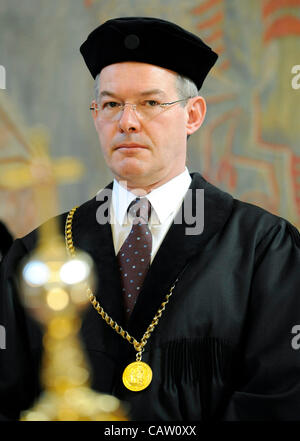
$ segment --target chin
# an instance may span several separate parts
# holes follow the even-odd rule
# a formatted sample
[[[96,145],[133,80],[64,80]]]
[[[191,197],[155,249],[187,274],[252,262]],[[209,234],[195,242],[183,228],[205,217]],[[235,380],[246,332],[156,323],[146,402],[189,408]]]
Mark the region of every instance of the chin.
[[[133,161],[129,160],[115,168],[116,174],[124,179],[137,178],[142,178],[145,174],[147,170],[146,169],[145,165],[140,163],[140,161]]]

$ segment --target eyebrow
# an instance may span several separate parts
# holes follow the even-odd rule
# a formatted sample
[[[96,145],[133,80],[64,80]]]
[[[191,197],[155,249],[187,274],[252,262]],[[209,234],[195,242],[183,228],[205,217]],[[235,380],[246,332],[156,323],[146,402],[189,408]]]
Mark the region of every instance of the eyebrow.
[[[160,95],[165,96],[165,92],[163,90],[159,89],[150,89],[152,90],[147,90],[142,92],[139,94],[140,96],[155,95]],[[100,98],[107,96],[112,96],[110,97],[118,98],[118,95],[110,91],[109,91],[103,90],[105,91],[100,92]]]

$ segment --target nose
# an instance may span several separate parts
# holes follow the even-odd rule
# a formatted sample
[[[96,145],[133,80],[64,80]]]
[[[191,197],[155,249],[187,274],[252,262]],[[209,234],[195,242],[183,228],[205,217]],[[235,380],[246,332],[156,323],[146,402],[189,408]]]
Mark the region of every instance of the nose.
[[[126,103],[120,117],[119,121],[119,125],[120,131],[125,132],[132,132],[139,131],[141,126],[138,117],[137,117],[134,105],[130,104],[131,103]]]

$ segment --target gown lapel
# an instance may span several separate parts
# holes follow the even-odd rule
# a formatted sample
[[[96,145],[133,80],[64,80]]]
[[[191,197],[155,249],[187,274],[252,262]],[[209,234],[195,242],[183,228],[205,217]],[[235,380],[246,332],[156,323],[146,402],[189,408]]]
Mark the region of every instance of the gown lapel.
[[[124,315],[120,275],[117,260],[115,255],[111,227],[108,222],[101,226],[97,221],[97,212],[104,202],[108,207],[110,200],[104,199],[100,196],[92,199],[79,207],[75,213],[73,221],[73,237],[75,248],[79,248],[89,253],[94,262],[94,267],[97,280],[97,288],[93,291],[96,296],[98,301],[108,315],[120,325],[124,325]],[[111,190],[113,183],[111,183],[103,190]],[[103,213],[109,218],[109,209]]]
[[[192,176],[192,181],[180,209],[165,237],[153,261],[145,279],[136,304],[129,321],[128,328],[129,333],[139,340],[141,338],[154,317],[176,279],[180,279],[190,260],[198,254],[200,256],[203,251],[206,244],[222,227],[226,221],[231,211],[233,198],[228,194],[221,191],[205,181],[199,173],[195,173],[190,175]],[[195,213],[197,189],[204,189],[204,228],[201,234],[193,235],[186,234],[187,229],[194,227],[185,221],[185,206],[192,206],[194,214]],[[182,223],[177,223],[175,219],[182,219]],[[175,287],[172,295],[177,295]]]

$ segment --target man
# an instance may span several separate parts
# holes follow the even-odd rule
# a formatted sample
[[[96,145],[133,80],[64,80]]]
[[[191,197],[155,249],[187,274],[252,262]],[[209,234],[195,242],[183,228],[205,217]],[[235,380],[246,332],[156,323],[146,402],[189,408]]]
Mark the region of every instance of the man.
[[[295,326],[300,323],[300,235],[290,223],[259,208],[239,201],[205,181],[199,173],[189,174],[185,167],[187,138],[202,125],[206,109],[205,100],[196,93],[217,57],[199,38],[171,23],[159,19],[131,17],[109,20],[91,33],[81,49],[85,61],[96,82],[96,96],[91,106],[94,122],[106,162],[114,175],[114,181],[94,198],[71,212],[59,217],[63,230],[67,218],[70,238],[67,247],[86,250],[94,260],[98,278],[95,302],[85,311],[81,334],[93,371],[93,386],[96,390],[114,395],[129,404],[129,417],[133,420],[298,420],[300,413],[300,357],[293,342]],[[41,333],[19,304],[14,273],[19,261],[36,244],[36,232],[15,243],[5,261],[2,275],[1,302],[4,307],[1,319],[9,327],[7,347],[0,366],[1,413],[7,418],[17,418],[20,410],[29,406],[39,391],[37,376],[41,347]],[[101,316],[101,307],[112,321],[110,326]],[[200,227],[204,216],[204,228]]]

